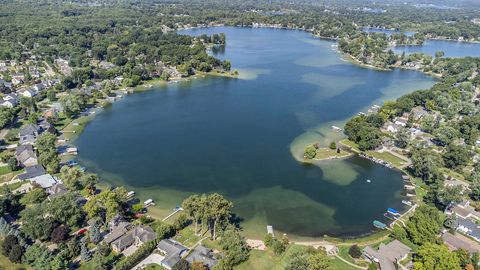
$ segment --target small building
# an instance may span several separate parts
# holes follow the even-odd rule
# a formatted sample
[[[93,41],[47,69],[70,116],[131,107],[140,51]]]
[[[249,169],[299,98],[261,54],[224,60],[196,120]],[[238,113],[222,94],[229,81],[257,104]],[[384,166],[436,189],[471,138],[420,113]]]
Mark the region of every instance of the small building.
[[[413,251],[409,247],[397,240],[395,240],[387,244],[380,244],[378,250],[368,245],[363,251],[364,255],[369,259],[379,264],[381,270],[396,270],[395,264],[407,258],[407,256]]]
[[[36,154],[33,149],[33,145],[21,145],[16,148],[14,156],[15,158],[22,167],[27,167],[34,166],[38,164],[38,160]]]
[[[40,165],[32,165],[34,166],[29,166],[25,168],[25,173],[19,175],[18,178],[21,180],[26,180],[37,177],[43,175],[47,174],[46,173],[45,169]]]
[[[49,188],[53,186],[58,183],[57,179],[53,176],[49,174],[46,174],[38,176],[28,179],[29,181],[36,184],[45,189]]]
[[[208,267],[208,269],[212,269],[218,262],[218,260],[214,257],[213,250],[207,248],[201,245],[199,245],[193,249],[188,255],[185,259],[190,263],[199,262]]]
[[[32,89],[26,89],[22,91],[21,90],[20,95],[24,97],[31,98],[35,97],[37,94],[37,92]]]
[[[133,228],[117,239],[111,243],[112,249],[117,252],[121,252],[126,249],[133,245],[138,248],[145,243],[152,241],[156,239],[157,235],[149,226],[142,225],[138,225]]]
[[[157,249],[164,255],[164,259],[162,260],[161,265],[162,266],[167,269],[170,270],[188,253],[189,249],[178,242],[171,239],[164,239],[159,242],[157,246]]]
[[[468,219],[472,218],[480,221],[480,212],[476,211],[475,210],[474,208],[468,205],[464,205],[458,204],[450,208],[447,212],[449,214],[454,214],[459,218]]]
[[[47,198],[50,200],[54,199],[55,198],[60,197],[67,193],[68,191],[68,190],[63,183],[58,183],[49,188],[47,188],[46,192],[49,194]]]
[[[412,108],[411,113],[413,115],[413,119],[416,121],[418,121],[422,119],[424,117],[429,115],[429,112],[424,109],[423,107],[419,106]]]
[[[34,144],[37,137],[41,132],[41,129],[39,125],[33,124],[30,123],[20,128],[19,134],[20,144],[24,145],[25,144]]]
[[[402,118],[397,117],[397,118],[394,119],[394,124],[395,124],[399,126],[406,127],[407,125],[407,120]]]
[[[471,237],[472,238],[480,242],[480,226],[478,225],[470,219],[461,218],[457,218],[457,225],[456,230]]]

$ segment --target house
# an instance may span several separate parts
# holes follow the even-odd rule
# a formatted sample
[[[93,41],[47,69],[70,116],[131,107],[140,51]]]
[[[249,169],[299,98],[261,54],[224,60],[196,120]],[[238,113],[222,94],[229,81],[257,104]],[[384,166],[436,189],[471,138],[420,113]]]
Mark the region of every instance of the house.
[[[24,97],[31,98],[37,95],[37,92],[35,90],[31,89],[26,89],[22,91],[21,90],[20,95],[22,95]]]
[[[12,84],[14,85],[18,85],[24,82],[25,78],[24,74],[20,73],[18,74],[16,74],[12,76]]]
[[[37,165],[38,163],[37,157],[31,145],[21,145],[16,148],[14,156],[15,158],[22,167],[27,167]]]
[[[28,179],[31,182],[36,184],[45,189],[49,188],[53,186],[58,183],[58,180],[53,176],[49,174],[45,174],[38,176]]]
[[[19,132],[20,144],[33,144],[35,141],[37,137],[41,132],[41,128],[38,125],[34,124],[28,124],[20,128]]]
[[[201,262],[204,265],[208,267],[208,269],[212,269],[218,262],[218,261],[213,255],[213,251],[201,245],[199,245],[193,249],[188,255],[186,258],[187,261],[191,263],[197,262]]]
[[[396,124],[392,123],[389,124],[386,124],[385,129],[388,132],[392,133],[396,133],[403,127]]]
[[[161,262],[161,266],[162,266],[167,269],[170,270],[188,253],[189,249],[178,242],[171,239],[165,239],[163,240],[162,240],[158,243],[157,248],[164,256],[164,258]]]
[[[26,172],[18,176],[19,179],[22,180],[26,180],[37,177],[38,176],[45,175],[46,173],[45,169],[40,165],[32,165],[34,166],[29,166],[25,168],[25,170]]]
[[[131,228],[131,224],[128,222],[124,221],[120,221],[119,223],[112,227],[110,227],[110,233],[105,236],[104,241],[105,243],[109,245],[124,235]]]
[[[423,107],[419,106],[412,108],[411,113],[413,115],[413,119],[416,121],[418,121],[422,119],[424,117],[429,115],[429,112],[424,109]]]
[[[455,214],[458,218],[468,219],[472,218],[480,221],[480,212],[477,211],[467,203],[468,204],[459,204],[455,205],[449,209],[447,213],[451,214]]]
[[[461,218],[457,218],[457,223],[456,230],[471,237],[472,238],[480,242],[480,226],[478,225],[470,219]]]
[[[49,194],[47,198],[50,200],[61,196],[67,193],[68,191],[64,184],[60,183],[57,183],[51,187],[47,188],[46,192]]]
[[[402,118],[397,117],[397,118],[394,119],[394,124],[398,125],[399,126],[406,127],[407,123],[407,120]]]
[[[466,250],[470,253],[472,254],[476,252],[480,252],[480,246],[471,240],[465,237],[458,234],[454,235],[448,232],[444,232],[441,237],[444,243],[446,244],[450,251],[452,251],[460,249]]]
[[[363,251],[364,255],[371,260],[379,264],[381,270],[396,270],[395,264],[407,258],[407,257],[412,250],[407,246],[397,240],[395,240],[387,244],[381,244],[377,250],[370,246],[367,246]]]
[[[157,235],[149,226],[142,225],[138,225],[111,243],[112,250],[117,252],[121,252],[126,249],[133,245],[137,248],[145,243],[152,241],[156,239]]]
[[[46,88],[46,85],[43,83],[39,83],[35,84],[32,88],[34,91],[38,92]]]
[[[15,100],[7,100],[3,99],[0,101],[0,105],[4,107],[10,108],[14,108],[17,104],[17,101]]]

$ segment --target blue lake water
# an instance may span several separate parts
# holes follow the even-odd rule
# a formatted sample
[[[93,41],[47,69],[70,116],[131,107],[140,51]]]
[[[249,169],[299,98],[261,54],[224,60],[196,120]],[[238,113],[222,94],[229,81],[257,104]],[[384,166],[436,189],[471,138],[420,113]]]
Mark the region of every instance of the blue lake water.
[[[227,47],[215,56],[231,61],[240,74],[238,79],[214,77],[199,78],[157,87],[151,91],[133,94],[107,108],[92,121],[77,140],[80,162],[100,174],[103,180],[114,185],[124,185],[136,191],[142,199],[151,198],[155,200],[160,213],[166,213],[190,194],[206,192],[219,192],[234,202],[235,212],[241,219],[246,234],[253,237],[261,237],[266,233],[265,225],[272,225],[277,230],[296,237],[315,237],[327,234],[337,236],[355,236],[373,231],[372,220],[381,219],[387,207],[401,208],[403,184],[400,173],[357,157],[341,160],[319,162],[315,165],[305,165],[297,161],[306,145],[315,142],[325,145],[342,137],[330,129],[332,125],[342,126],[345,120],[370,106],[415,90],[428,88],[434,83],[433,79],[418,72],[399,70],[385,72],[362,68],[342,60],[332,46],[334,42],[319,40],[304,32],[288,30],[218,27],[185,31],[181,32],[190,35],[225,33],[227,37]]]

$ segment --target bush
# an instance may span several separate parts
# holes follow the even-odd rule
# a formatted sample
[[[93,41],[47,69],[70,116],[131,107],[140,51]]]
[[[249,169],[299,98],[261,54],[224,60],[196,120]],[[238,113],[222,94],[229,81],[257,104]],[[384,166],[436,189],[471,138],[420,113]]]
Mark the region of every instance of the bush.
[[[271,247],[273,244],[275,239],[274,239],[272,234],[267,234],[264,239],[264,243],[266,247]]]
[[[280,255],[281,254],[285,251],[286,247],[282,241],[275,240],[272,246],[273,250],[273,251],[276,255]]]
[[[329,146],[330,149],[334,150],[338,147],[337,146],[335,142],[331,142]]]
[[[352,258],[356,258],[357,259],[361,257],[362,253],[362,252],[358,245],[352,245],[349,249],[349,254]]]

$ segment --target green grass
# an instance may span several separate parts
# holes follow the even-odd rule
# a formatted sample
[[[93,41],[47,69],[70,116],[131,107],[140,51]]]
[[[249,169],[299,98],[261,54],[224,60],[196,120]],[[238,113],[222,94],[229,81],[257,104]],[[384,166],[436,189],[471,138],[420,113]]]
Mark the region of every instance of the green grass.
[[[356,264],[362,266],[367,266],[368,264],[369,263],[365,261],[360,259],[355,259],[351,257],[349,253],[350,245],[346,246],[339,246],[339,256],[348,261],[354,264]]]
[[[72,120],[67,124],[66,124],[62,130],[64,138],[67,140],[73,140],[78,137],[85,127],[88,122],[94,117],[90,115],[86,116],[82,116],[78,118]]]
[[[178,232],[176,236],[175,235],[175,240],[185,245],[186,246],[191,247],[196,243],[203,237],[201,236],[196,236],[194,232],[194,228],[193,226],[189,226]]]
[[[367,154],[375,158],[383,160],[391,164],[395,167],[398,168],[400,168],[409,162],[396,156],[388,152],[382,152],[382,153],[374,151],[366,151]]]
[[[352,151],[359,153],[361,152],[358,147],[358,145],[354,142],[347,139],[343,139],[345,140],[341,140],[339,143],[350,148],[351,148]]]
[[[325,148],[320,148],[318,149],[317,149],[315,158],[313,159],[319,160],[335,158],[339,158],[346,157],[352,154],[348,153],[350,152],[342,151],[339,154],[335,149]]]
[[[358,270],[358,268],[356,268],[346,263],[335,257],[334,257],[331,262],[331,266],[336,270]]]
[[[8,173],[12,172],[12,171],[9,166],[2,166],[4,167],[0,167],[0,175],[4,175]]]

